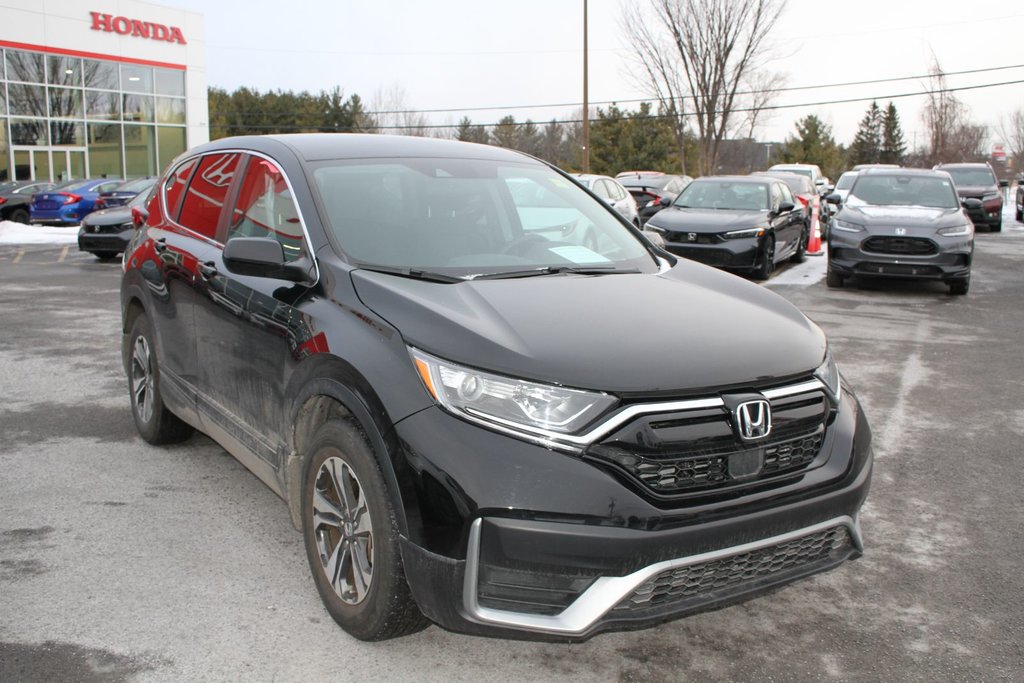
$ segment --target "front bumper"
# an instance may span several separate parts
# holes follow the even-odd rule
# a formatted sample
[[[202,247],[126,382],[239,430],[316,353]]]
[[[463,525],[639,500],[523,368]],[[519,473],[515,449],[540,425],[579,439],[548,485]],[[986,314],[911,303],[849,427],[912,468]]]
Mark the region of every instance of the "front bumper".
[[[1001,224],[1002,216],[1003,203],[1002,199],[984,201],[983,205],[980,209],[968,210],[967,212],[974,225],[980,227],[989,227]]]
[[[603,631],[639,628],[746,599],[775,587],[836,566],[863,552],[857,514],[869,490],[871,467],[870,431],[855,398],[846,393],[821,456],[823,463],[781,487],[722,497],[704,496],[666,504],[629,487],[611,473],[578,458],[523,444],[516,449],[502,449],[500,442],[517,441],[494,433],[452,451],[453,443],[436,443],[438,458],[426,456],[428,440],[438,435],[436,421],[465,424],[437,410],[426,410],[398,426],[411,465],[429,474],[430,486],[421,486],[419,518],[448,519],[458,539],[414,529],[403,543],[403,558],[410,588],[424,614],[447,629],[484,635],[551,640],[579,640]],[[442,480],[453,492],[449,503],[438,505],[435,487]],[[459,461],[467,471],[441,473]],[[514,450],[530,454],[521,459]]]
[[[717,235],[707,235],[695,233],[696,241],[670,241],[666,239],[664,248],[673,254],[711,266],[731,270],[747,270],[755,268],[762,248],[760,239],[756,237],[722,240],[717,239]],[[697,242],[710,238],[716,240],[708,243]]]
[[[935,244],[934,254],[921,254],[882,252],[870,249],[867,244],[870,239],[880,237],[863,231],[855,233],[832,230],[829,235],[828,252],[828,268],[841,276],[857,276],[951,281],[969,278],[973,256],[973,235],[958,237],[944,237],[936,235],[929,240]]]
[[[78,247],[80,251],[93,253],[98,252],[124,252],[133,233],[133,229],[122,229],[118,226],[83,226],[79,229],[78,238]],[[95,232],[91,230],[101,230],[105,232]]]

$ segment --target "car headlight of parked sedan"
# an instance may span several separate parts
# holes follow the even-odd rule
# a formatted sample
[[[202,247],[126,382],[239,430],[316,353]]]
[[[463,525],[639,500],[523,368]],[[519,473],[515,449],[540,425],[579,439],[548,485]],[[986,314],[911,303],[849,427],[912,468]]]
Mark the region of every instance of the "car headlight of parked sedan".
[[[814,371],[813,375],[825,385],[826,389],[833,400],[838,404],[840,392],[840,374],[836,363],[831,353],[830,349],[826,349],[825,357],[823,363]]]
[[[755,237],[760,237],[766,232],[766,228],[762,226],[757,227],[731,231],[724,233],[724,237],[731,239],[735,239]]]

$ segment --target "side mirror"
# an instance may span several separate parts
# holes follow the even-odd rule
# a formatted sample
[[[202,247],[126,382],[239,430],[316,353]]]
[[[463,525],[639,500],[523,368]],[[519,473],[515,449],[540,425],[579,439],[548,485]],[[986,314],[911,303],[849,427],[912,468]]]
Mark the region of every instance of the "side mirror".
[[[239,275],[278,279],[293,282],[303,282],[309,279],[306,271],[298,265],[286,263],[282,245],[275,240],[257,237],[235,237],[226,242],[223,252],[223,261],[229,272]]]
[[[825,201],[830,204],[837,205],[841,204],[842,200],[841,195],[835,192],[832,192],[824,196]]]
[[[1004,188],[1006,188],[1010,186],[1009,180],[1005,179],[999,181],[999,187]]]
[[[983,205],[982,201],[977,198],[966,198],[961,201],[963,208],[970,210],[978,210],[982,209]]]
[[[777,212],[779,214],[787,213],[792,211],[795,207],[795,204],[788,202],[782,202],[779,206]]]

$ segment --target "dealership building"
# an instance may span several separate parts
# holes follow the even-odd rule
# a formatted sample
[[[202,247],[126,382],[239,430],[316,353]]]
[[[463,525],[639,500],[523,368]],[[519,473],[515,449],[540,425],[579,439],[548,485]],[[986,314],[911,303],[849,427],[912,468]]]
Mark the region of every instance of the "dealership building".
[[[3,51],[0,72],[0,179],[60,180],[90,177],[131,178],[157,174],[178,154],[209,139],[205,40],[202,14],[131,0],[0,0],[0,47]]]

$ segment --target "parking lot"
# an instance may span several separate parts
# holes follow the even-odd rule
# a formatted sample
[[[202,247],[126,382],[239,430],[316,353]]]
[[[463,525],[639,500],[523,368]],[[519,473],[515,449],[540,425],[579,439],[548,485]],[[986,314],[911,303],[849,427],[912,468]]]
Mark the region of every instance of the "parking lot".
[[[873,427],[876,459],[873,486],[861,519],[867,552],[862,559],[749,602],[637,632],[605,634],[574,646],[495,640],[451,634],[435,627],[403,639],[374,644],[355,641],[338,628],[325,612],[310,579],[300,536],[291,526],[285,504],[222,449],[202,436],[173,447],[149,447],[135,433],[120,357],[118,290],[120,268],[62,245],[0,245],[0,621],[0,681],[39,680],[411,680],[640,681],[697,680],[1023,680],[1024,674],[1024,584],[1019,565],[1024,553],[1021,441],[1024,437],[1024,314],[1024,228],[1007,208],[1003,233],[978,235],[970,294],[953,298],[940,283],[854,283],[840,290],[824,287],[822,258],[779,273],[766,285],[794,303],[828,332],[840,368],[858,393]],[[665,302],[667,310],[685,311],[685,302]]]

